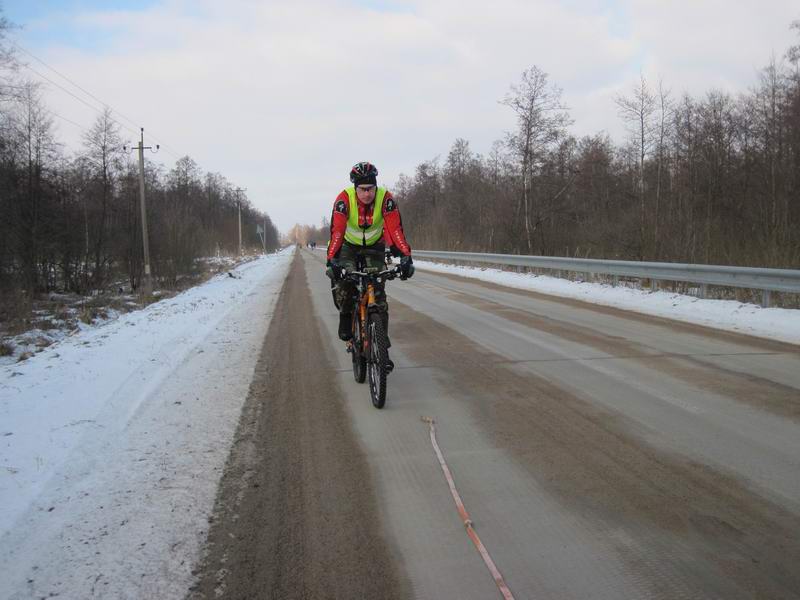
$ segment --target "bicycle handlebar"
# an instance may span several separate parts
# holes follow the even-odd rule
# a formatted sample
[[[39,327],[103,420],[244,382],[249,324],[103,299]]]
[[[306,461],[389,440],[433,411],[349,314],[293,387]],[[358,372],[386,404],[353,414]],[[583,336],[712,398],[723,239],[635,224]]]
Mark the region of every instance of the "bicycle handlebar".
[[[342,278],[346,278],[354,276],[373,277],[375,278],[386,277],[390,280],[400,273],[400,267],[398,266],[393,268],[389,269],[376,273],[371,273],[355,271],[348,271],[344,269],[342,271]]]

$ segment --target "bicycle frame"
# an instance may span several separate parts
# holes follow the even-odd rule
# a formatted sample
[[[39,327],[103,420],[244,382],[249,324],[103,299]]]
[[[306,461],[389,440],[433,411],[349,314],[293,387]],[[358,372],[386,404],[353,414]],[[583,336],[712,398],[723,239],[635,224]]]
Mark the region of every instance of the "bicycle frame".
[[[358,271],[353,271],[345,272],[344,276],[356,282],[358,293],[358,303],[357,305],[360,328],[359,329],[361,339],[357,340],[353,339],[353,343],[359,343],[362,350],[368,357],[369,343],[368,339],[365,334],[367,326],[367,322],[370,309],[376,305],[375,288],[375,282],[390,280],[395,278],[399,272],[399,266],[379,272],[373,273]]]
[[[375,290],[374,283],[367,279],[366,293],[362,293],[360,296],[358,305],[359,317],[361,325],[360,330],[362,332],[364,353],[368,353],[369,347],[369,338],[363,334],[366,330],[367,324],[367,319],[369,308],[375,305]]]

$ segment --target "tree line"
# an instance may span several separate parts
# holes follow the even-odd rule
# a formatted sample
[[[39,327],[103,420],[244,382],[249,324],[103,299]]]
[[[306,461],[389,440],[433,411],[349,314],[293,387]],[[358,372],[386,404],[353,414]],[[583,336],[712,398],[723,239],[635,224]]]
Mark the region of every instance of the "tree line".
[[[106,107],[83,135],[83,148],[75,154],[67,154],[56,138],[53,113],[44,105],[38,84],[17,77],[16,60],[7,43],[0,46],[0,67],[5,75],[0,86],[0,272],[0,292],[22,290],[32,293],[60,290],[85,294],[124,278],[133,290],[138,288],[144,271],[137,154],[123,148],[127,141],[112,111]],[[279,248],[279,233],[267,215],[259,211],[220,173],[203,172],[194,160],[184,155],[169,171],[160,164],[146,159],[145,180],[152,275],[164,286],[175,284],[180,276],[192,271],[199,257],[238,253],[238,220],[241,207],[242,246],[249,249],[263,248],[257,225],[264,229],[266,250]],[[0,42],[6,42],[10,24],[0,19]]]
[[[400,202],[406,233],[415,248],[793,268],[800,268],[800,44],[761,70],[755,86],[737,95],[713,89],[701,97],[674,96],[661,81],[654,85],[642,76],[632,92],[615,98],[620,117],[630,133],[625,143],[615,144],[605,132],[578,138],[567,132],[572,122],[559,89],[539,67],[529,67],[501,102],[517,115],[516,129],[494,143],[487,156],[474,153],[465,139],[456,139],[443,162],[439,157],[419,163],[413,176],[402,175],[393,191]],[[791,26],[800,34],[800,20]]]
[[[325,247],[330,237],[330,223],[328,218],[324,217],[321,222],[321,225],[317,227],[305,224],[294,224],[285,235],[285,239],[288,243],[304,245],[314,241],[320,247]]]

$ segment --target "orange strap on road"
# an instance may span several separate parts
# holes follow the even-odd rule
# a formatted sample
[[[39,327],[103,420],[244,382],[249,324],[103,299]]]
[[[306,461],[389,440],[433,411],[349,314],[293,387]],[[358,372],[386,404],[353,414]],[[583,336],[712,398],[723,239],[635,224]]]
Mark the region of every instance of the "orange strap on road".
[[[452,476],[436,440],[434,419],[429,417],[422,417],[422,421],[428,423],[430,428],[430,439],[446,479],[453,498],[468,535],[477,549],[493,577],[498,588],[505,600],[515,600],[513,596],[487,550],[473,528],[473,524],[457,490]]]

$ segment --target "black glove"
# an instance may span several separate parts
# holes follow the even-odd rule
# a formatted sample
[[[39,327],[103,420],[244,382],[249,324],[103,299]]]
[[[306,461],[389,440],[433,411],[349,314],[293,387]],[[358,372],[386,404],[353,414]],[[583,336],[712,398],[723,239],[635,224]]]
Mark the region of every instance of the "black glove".
[[[411,256],[403,256],[400,261],[400,267],[401,279],[404,280],[409,278],[413,276],[415,270]]]
[[[341,279],[343,269],[336,258],[330,259],[326,262],[327,269],[326,270],[326,275],[333,280]]]

